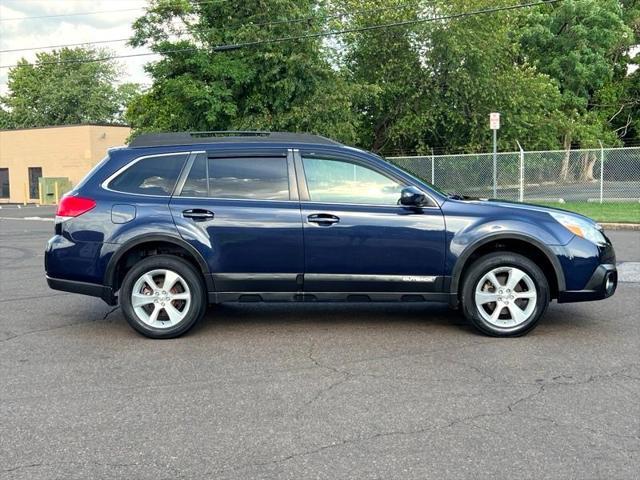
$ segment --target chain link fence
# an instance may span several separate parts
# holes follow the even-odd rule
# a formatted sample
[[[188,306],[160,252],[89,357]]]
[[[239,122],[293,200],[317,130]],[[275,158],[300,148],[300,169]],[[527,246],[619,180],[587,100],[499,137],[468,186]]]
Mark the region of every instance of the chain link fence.
[[[588,149],[565,151],[498,152],[496,159],[496,180],[494,186],[493,153],[402,157],[389,157],[389,161],[445,191],[484,198],[493,197],[501,199],[532,202],[539,201],[640,202],[640,147]]]

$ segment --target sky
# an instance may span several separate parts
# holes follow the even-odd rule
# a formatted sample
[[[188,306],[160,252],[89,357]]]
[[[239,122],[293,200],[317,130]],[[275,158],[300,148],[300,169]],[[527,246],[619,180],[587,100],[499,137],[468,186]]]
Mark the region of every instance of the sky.
[[[0,50],[4,50],[127,38],[132,35],[131,23],[144,12],[145,0],[0,0]],[[143,68],[144,64],[156,58],[156,55],[119,60],[124,72],[122,81],[140,83],[147,86],[150,81]],[[22,57],[31,61],[35,59],[35,50],[29,51],[0,53],[0,65],[13,65]],[[133,49],[126,46],[126,42],[116,42],[95,46],[108,47],[117,55],[144,51],[144,48]],[[109,13],[60,17],[24,19],[28,17],[48,15],[64,15],[97,11],[108,11]],[[0,94],[6,93],[8,68],[0,68]]]
[[[132,34],[131,23],[142,14],[147,0],[0,0],[0,51],[4,50],[105,40],[129,38]],[[158,58],[157,56],[144,56],[118,60],[124,73],[120,81],[140,83],[144,86],[149,85],[150,79],[144,71],[144,64]],[[33,62],[35,58],[35,50],[0,53],[0,65],[14,65],[22,57]],[[95,46],[108,47],[117,55],[143,52],[145,48],[133,49],[127,46],[125,41],[97,45]],[[6,93],[8,68],[0,68],[0,95]],[[75,15],[61,17],[25,19],[25,17],[52,15],[66,15],[90,12],[105,12],[109,13],[97,13],[90,15]]]

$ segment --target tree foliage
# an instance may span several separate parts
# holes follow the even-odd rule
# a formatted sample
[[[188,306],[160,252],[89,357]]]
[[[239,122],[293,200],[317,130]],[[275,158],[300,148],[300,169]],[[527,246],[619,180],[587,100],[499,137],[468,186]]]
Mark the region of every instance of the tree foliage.
[[[314,1],[306,0],[293,3],[287,0],[269,1],[267,13],[262,0],[199,3],[156,1],[153,7],[134,24],[135,34],[131,44],[138,46],[146,45],[163,56],[162,60],[147,67],[154,80],[153,86],[130,105],[126,118],[136,130],[208,130],[247,129],[302,130],[321,133],[352,143],[357,142],[357,118],[353,113],[353,102],[364,92],[359,86],[348,84],[341,73],[332,68],[325,47],[319,38],[304,39],[294,42],[273,43],[226,52],[212,52],[217,45],[257,41],[305,33],[314,28],[303,22],[291,24],[287,19],[319,15],[324,9]],[[189,32],[189,39],[175,37],[176,28]]]
[[[504,12],[428,21],[432,18],[514,3],[509,0],[417,0],[309,0],[237,1],[153,0],[146,14],[135,21],[132,45],[145,46],[162,55],[160,60],[147,66],[154,84],[130,103],[125,117],[137,132],[155,130],[202,130],[255,129],[312,131],[385,154],[427,152],[432,148],[453,152],[485,150],[491,145],[487,114],[498,110],[504,118],[500,138],[502,148],[513,148],[518,140],[528,149],[596,145],[599,140],[609,144],[638,139],[639,73],[629,74],[631,46],[639,44],[639,2],[635,0],[564,0],[560,3]],[[407,20],[419,21],[410,25],[362,31],[358,29]],[[345,35],[321,38],[321,32],[347,30]],[[215,47],[248,43],[242,48],[220,51]],[[275,42],[269,40],[300,36],[305,38]]]
[[[23,128],[58,125],[92,123],[107,123],[121,121],[125,104],[139,92],[137,86],[132,84],[115,85],[120,73],[117,65],[111,61],[91,61],[108,56],[108,52],[85,48],[65,48],[47,53],[38,53],[36,63],[32,64],[23,59],[8,73],[8,94],[0,99],[0,128]]]

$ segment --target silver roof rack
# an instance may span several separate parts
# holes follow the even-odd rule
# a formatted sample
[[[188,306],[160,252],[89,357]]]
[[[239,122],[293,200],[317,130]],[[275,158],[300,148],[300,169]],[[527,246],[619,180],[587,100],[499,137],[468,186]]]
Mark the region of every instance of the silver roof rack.
[[[128,146],[133,148],[159,146],[184,145],[227,143],[245,143],[249,142],[270,143],[299,143],[333,145],[341,145],[340,143],[322,136],[305,133],[275,132],[261,131],[204,131],[202,132],[184,132],[150,133],[141,134],[132,139]]]

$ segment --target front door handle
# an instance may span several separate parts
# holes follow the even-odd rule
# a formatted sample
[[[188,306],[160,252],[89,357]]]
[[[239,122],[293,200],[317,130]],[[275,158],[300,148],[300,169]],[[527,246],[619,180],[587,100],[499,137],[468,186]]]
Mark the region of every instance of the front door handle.
[[[312,214],[307,217],[309,223],[315,223],[321,226],[330,226],[340,221],[339,217],[331,214],[319,213],[321,214]]]
[[[200,209],[189,209],[182,212],[184,218],[188,218],[197,221],[205,221],[214,218],[214,213],[208,210]]]

